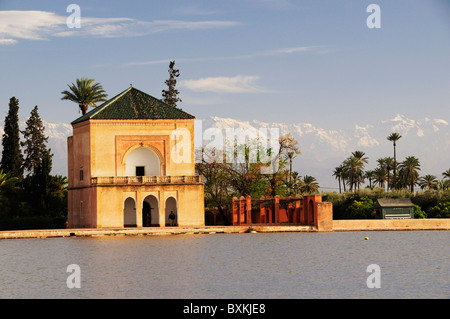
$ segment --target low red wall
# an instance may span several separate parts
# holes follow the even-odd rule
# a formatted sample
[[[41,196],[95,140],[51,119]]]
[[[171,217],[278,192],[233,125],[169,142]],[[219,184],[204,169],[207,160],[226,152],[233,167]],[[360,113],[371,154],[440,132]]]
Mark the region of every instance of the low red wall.
[[[332,204],[327,202],[322,202],[322,198],[319,194],[294,198],[283,199],[283,206],[280,205],[280,199],[277,195],[273,198],[261,198],[253,202],[254,208],[252,211],[252,201],[251,197],[233,198],[232,208],[233,206],[232,216],[233,226],[251,225],[260,224],[269,224],[273,225],[288,224],[316,226],[318,230],[330,231],[332,228]],[[255,210],[255,206],[259,206],[259,210]]]

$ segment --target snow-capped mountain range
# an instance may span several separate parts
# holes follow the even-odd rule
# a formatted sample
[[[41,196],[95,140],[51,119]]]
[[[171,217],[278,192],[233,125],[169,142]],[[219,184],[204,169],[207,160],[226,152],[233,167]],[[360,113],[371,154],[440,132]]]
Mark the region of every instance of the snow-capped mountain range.
[[[432,174],[441,179],[444,171],[450,168],[450,126],[446,119],[428,119],[415,120],[402,115],[398,115],[393,118],[374,123],[344,127],[338,130],[331,130],[308,123],[288,124],[257,121],[245,121],[228,118],[210,117],[201,120],[201,129],[204,133],[207,128],[217,128],[225,132],[225,128],[241,128],[245,130],[252,128],[278,128],[281,136],[290,133],[298,141],[301,152],[293,161],[293,168],[302,175],[310,175],[316,177],[322,189],[337,189],[338,185],[332,174],[335,167],[341,164],[353,151],[358,150],[365,152],[369,159],[366,169],[374,168],[377,164],[376,160],[382,157],[393,156],[393,145],[385,138],[392,132],[398,132],[403,136],[397,143],[397,160],[401,161],[407,156],[413,155],[419,158],[421,165],[421,175]],[[67,137],[72,135],[72,128],[70,124],[64,123],[51,123],[43,121],[49,140],[49,146],[54,154],[53,161],[53,174],[67,175]],[[25,120],[21,120],[19,125],[22,131],[25,127]],[[0,134],[3,134],[3,120],[0,120]],[[209,141],[203,141],[205,145]]]
[[[382,157],[393,156],[393,143],[387,140],[387,136],[393,132],[398,132],[402,137],[397,143],[397,161],[401,161],[407,156],[416,156],[421,161],[421,175],[432,174],[441,179],[444,171],[450,168],[450,127],[448,121],[441,119],[430,119],[416,120],[410,119],[403,115],[398,115],[394,118],[364,125],[355,125],[336,130],[331,130],[319,127],[309,123],[287,124],[283,123],[273,123],[257,121],[243,121],[226,118],[210,117],[202,121],[203,130],[209,127],[216,127],[224,130],[228,128],[241,128],[245,130],[251,128],[279,128],[280,136],[289,133],[299,142],[300,154],[293,160],[293,169],[297,171],[302,175],[308,175],[316,177],[322,189],[338,189],[338,184],[332,175],[334,168],[338,166],[354,151],[359,150],[365,152],[369,159],[366,169],[371,169],[376,167],[378,159]]]
[[[48,146],[53,154],[52,167],[52,173],[67,176],[67,137],[72,136],[72,125],[65,123],[53,123],[42,121],[45,128],[45,135],[49,137],[48,142]],[[19,130],[25,130],[26,126],[26,119],[19,119]],[[0,122],[0,135],[3,136],[4,132],[3,128],[4,124],[3,118]],[[2,150],[2,146],[0,142],[0,151]],[[23,138],[23,135],[20,136]]]

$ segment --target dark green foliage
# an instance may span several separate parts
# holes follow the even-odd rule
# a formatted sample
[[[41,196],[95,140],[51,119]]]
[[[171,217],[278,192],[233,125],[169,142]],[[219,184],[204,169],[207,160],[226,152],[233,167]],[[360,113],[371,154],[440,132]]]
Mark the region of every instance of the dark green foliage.
[[[0,216],[0,230],[13,230],[36,229],[60,229],[65,228],[66,221],[65,217],[36,216],[27,216],[25,217],[18,217],[6,219],[2,219]]]
[[[179,77],[180,74],[178,69],[174,69],[175,61],[171,61],[169,65],[169,79],[164,82],[168,86],[167,90],[162,90],[162,95],[164,99],[163,101],[167,104],[173,107],[177,107],[177,102],[182,102],[182,101],[178,96],[179,92],[176,88],[176,84],[177,82],[176,78]]]
[[[367,197],[363,197],[360,201],[356,200],[355,199],[351,205],[350,205],[346,211],[347,215],[346,218],[353,219],[371,219],[375,217],[374,214],[374,205],[375,205],[374,201]]]
[[[37,170],[41,165],[47,150],[46,144],[48,140],[44,133],[45,129],[43,125],[42,121],[38,113],[38,108],[36,105],[31,112],[31,114],[29,118],[26,123],[26,129],[22,133],[24,137],[25,141],[20,143],[23,148],[24,146],[24,152],[25,156],[23,164],[24,169],[27,173],[27,175],[37,175]]]
[[[6,173],[10,172],[11,176],[21,179],[23,178],[23,157],[20,146],[19,123],[18,113],[19,109],[19,101],[15,97],[11,97],[9,105],[9,111],[4,123],[4,133],[2,139],[2,147],[3,145],[1,164],[0,168]]]
[[[52,155],[48,149],[43,155],[42,161],[38,165],[36,168],[36,174],[27,176],[24,181],[24,188],[33,211],[33,215],[42,215],[48,212],[49,197],[51,177],[50,173],[52,165],[52,161],[51,159]]]
[[[427,210],[427,214],[428,218],[450,218],[450,202],[445,202],[447,203],[440,203],[437,205]]]
[[[82,78],[76,80],[76,84],[72,83],[71,85],[68,85],[69,89],[60,93],[64,96],[60,100],[68,100],[77,103],[83,115],[85,115],[87,111],[89,106],[96,107],[96,103],[106,101],[107,95],[102,86],[98,83],[94,83],[94,79]]]
[[[67,180],[64,176],[51,176],[52,162],[51,150],[46,147],[47,138],[44,133],[44,127],[35,106],[28,120],[26,129],[22,132],[24,136],[23,148],[26,155],[25,161],[20,160],[20,168],[26,167],[27,176],[18,178],[13,175],[12,171],[4,172],[0,168],[0,230],[19,229],[63,228],[67,219]],[[17,113],[16,103],[12,103],[13,113]],[[3,136],[3,145],[7,144],[8,136]]]
[[[450,217],[441,217],[445,215],[445,205],[450,205],[450,190],[419,192],[413,194],[406,189],[391,191],[388,192],[380,188],[376,188],[372,190],[366,189],[355,192],[346,192],[341,194],[337,193],[322,193],[323,201],[330,201],[333,205],[333,219],[345,219],[354,218],[350,215],[358,213],[364,208],[354,204],[354,202],[365,202],[369,199],[376,203],[377,199],[382,198],[409,198],[415,206],[415,218],[450,218]],[[440,204],[444,204],[439,207],[443,212],[439,213],[436,207],[432,214],[436,217],[431,217],[429,213],[432,208]],[[353,206],[349,212],[349,207]]]
[[[427,214],[422,210],[420,206],[416,205],[414,205],[414,218],[417,219],[422,219],[427,218]]]

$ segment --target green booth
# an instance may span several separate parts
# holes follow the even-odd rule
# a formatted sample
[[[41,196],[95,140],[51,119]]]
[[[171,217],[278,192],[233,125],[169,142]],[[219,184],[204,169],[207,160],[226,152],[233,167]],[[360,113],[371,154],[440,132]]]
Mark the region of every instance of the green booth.
[[[414,218],[414,206],[411,201],[407,198],[400,198],[390,199],[384,198],[382,199],[378,199],[375,205],[375,212],[376,218],[381,219],[410,219]]]

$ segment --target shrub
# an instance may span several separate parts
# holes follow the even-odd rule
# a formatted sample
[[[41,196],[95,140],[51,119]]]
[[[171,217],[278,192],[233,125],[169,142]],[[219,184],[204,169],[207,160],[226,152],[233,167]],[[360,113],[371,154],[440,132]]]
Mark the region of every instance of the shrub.
[[[417,206],[415,209],[415,218],[436,218],[429,215],[430,210],[439,204],[448,203],[450,202],[450,190],[431,191],[412,193],[406,189],[386,191],[380,188],[371,189],[362,189],[355,192],[350,192],[340,193],[332,192],[322,193],[323,201],[330,201],[333,205],[333,219],[340,219],[357,218],[350,215],[355,214],[361,216],[353,206],[351,214],[348,210],[354,203],[354,201],[363,201],[363,198],[368,198],[375,202],[380,198],[410,198],[412,203]],[[432,211],[432,214],[441,216],[445,215],[445,210],[441,204],[441,208],[437,208]]]
[[[417,219],[423,219],[427,218],[427,214],[422,210],[420,206],[416,205],[414,205],[414,218]]]
[[[363,197],[360,201],[356,200],[353,201],[352,205],[349,206],[347,210],[348,212],[348,218],[353,219],[370,219],[374,218],[374,205],[375,205],[374,201],[367,197]]]
[[[437,205],[431,208],[427,211],[427,214],[428,218],[450,218],[450,202],[446,202],[448,203],[440,203]]]

